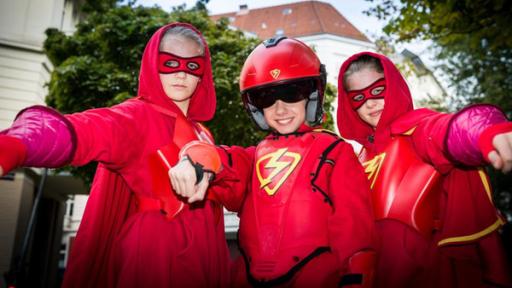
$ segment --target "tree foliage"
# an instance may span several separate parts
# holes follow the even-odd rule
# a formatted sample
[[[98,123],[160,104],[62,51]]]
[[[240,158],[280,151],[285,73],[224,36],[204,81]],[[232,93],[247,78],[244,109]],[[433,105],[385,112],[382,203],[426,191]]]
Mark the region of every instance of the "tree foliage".
[[[159,27],[172,22],[189,22],[203,32],[210,49],[217,100],[217,109],[214,119],[206,124],[212,131],[217,143],[246,146],[255,144],[264,136],[263,132],[257,130],[243,108],[238,85],[240,69],[248,55],[261,40],[246,37],[243,33],[229,28],[227,19],[216,22],[211,21],[207,14],[206,5],[207,1],[198,1],[194,8],[187,9],[183,6],[174,7],[170,14],[158,7],[146,7],[136,6],[131,2],[105,9],[104,5],[97,9],[91,8],[84,19],[77,25],[76,30],[71,36],[54,29],[47,30],[47,39],[44,45],[45,52],[55,68],[48,83],[49,93],[46,99],[48,105],[54,107],[64,113],[72,113],[98,107],[110,106],[121,102],[137,94],[137,81],[142,53],[147,42],[151,36]],[[95,168],[94,163],[84,168],[72,169],[73,174],[83,178],[90,183]],[[328,111],[334,94],[331,88],[331,96],[326,104]],[[101,1],[88,1],[99,5]]]
[[[456,89],[458,95],[451,95],[454,108],[458,108],[468,103],[490,102],[500,106],[512,117],[512,104],[508,97],[512,91],[512,26],[507,24],[512,13],[512,2],[503,0],[433,0],[429,1],[415,0],[402,0],[398,1],[380,0],[366,0],[377,3],[367,13],[389,21],[384,29],[385,33],[393,36],[399,42],[406,42],[414,40],[432,40],[435,46],[434,51],[437,58],[443,63],[440,67],[448,75],[449,79]]]

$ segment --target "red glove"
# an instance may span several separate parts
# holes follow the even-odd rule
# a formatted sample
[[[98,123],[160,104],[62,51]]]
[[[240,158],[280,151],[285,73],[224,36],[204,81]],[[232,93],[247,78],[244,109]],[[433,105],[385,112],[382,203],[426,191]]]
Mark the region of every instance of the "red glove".
[[[478,141],[478,145],[484,158],[489,162],[488,156],[491,151],[495,150],[492,141],[496,135],[508,132],[512,132],[512,122],[503,122],[505,123],[496,124],[489,127],[484,130],[480,136]]]
[[[26,158],[27,149],[24,143],[19,139],[11,136],[5,135],[0,135],[0,166],[2,169],[2,175],[6,174],[13,169],[23,165]]]
[[[197,176],[197,183],[201,182],[204,172],[211,172],[215,176],[221,169],[221,159],[219,155],[215,146],[211,144],[199,141],[191,141],[183,147],[180,152],[179,158],[181,159],[185,157],[189,159],[196,170]]]

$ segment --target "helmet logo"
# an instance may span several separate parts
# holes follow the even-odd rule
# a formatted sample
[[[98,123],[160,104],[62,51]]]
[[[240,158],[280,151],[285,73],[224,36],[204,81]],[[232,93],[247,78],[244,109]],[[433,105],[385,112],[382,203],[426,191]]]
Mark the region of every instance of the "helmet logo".
[[[280,74],[280,70],[278,69],[274,69],[270,71],[270,75],[275,79],[277,79],[278,78]]]

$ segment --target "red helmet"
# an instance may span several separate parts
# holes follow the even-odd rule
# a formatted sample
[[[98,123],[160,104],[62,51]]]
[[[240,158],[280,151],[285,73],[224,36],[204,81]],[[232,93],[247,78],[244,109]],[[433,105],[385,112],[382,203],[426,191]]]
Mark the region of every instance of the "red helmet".
[[[255,122],[263,130],[270,129],[263,117],[262,107],[266,107],[269,105],[256,105],[265,101],[264,97],[276,97],[276,89],[283,88],[288,89],[282,93],[305,94],[303,99],[307,99],[306,114],[306,121],[312,124],[317,124],[322,120],[323,110],[323,102],[326,79],[325,69],[312,49],[299,40],[282,37],[267,39],[254,49],[245,62],[240,75],[240,88],[244,105]]]

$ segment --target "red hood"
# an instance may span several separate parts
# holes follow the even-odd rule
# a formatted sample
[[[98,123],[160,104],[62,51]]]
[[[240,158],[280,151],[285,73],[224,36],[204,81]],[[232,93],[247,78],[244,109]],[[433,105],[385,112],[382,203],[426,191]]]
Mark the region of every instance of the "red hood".
[[[391,123],[406,112],[413,110],[413,104],[409,89],[404,79],[394,64],[386,57],[382,55],[370,52],[362,52],[352,56],[344,62],[340,69],[338,80],[338,102],[337,123],[341,136],[347,139],[355,140],[367,148],[372,145],[368,139],[372,134],[374,137],[374,142],[376,146],[384,146],[390,138],[390,127]],[[352,109],[346,92],[343,88],[343,74],[351,63],[363,55],[368,55],[379,59],[383,67],[386,81],[385,107],[375,131],[358,116],[356,111]]]
[[[205,69],[201,81],[199,82],[191,100],[188,111],[188,119],[196,121],[206,121],[213,118],[216,107],[216,98],[212,74],[209,50],[207,44],[202,35],[196,28],[189,24],[183,23],[173,23],[162,27],[155,32],[147,44],[143,54],[139,77],[138,95],[143,99],[156,105],[166,110],[169,110],[175,113],[181,113],[181,111],[169,97],[165,94],[159,77],[157,61],[161,38],[166,30],[172,27],[181,26],[187,27],[195,31],[200,35],[205,47]]]

